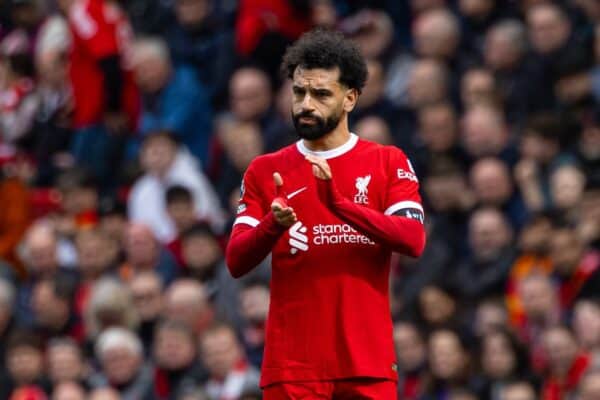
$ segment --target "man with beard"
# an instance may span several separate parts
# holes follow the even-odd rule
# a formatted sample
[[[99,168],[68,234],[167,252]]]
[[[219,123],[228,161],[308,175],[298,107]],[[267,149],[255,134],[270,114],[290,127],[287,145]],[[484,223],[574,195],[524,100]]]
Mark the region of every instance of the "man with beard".
[[[375,398],[395,399],[397,374],[388,295],[390,254],[393,250],[413,257],[421,255],[425,242],[422,208],[418,191],[418,181],[404,153],[395,147],[380,145],[360,139],[348,130],[348,115],[353,109],[367,77],[365,62],[354,45],[335,33],[316,29],[306,34],[286,51],[282,69],[292,81],[292,117],[300,140],[295,144],[253,160],[244,175],[238,212],[226,254],[228,267],[233,277],[241,277],[272,252],[271,302],[267,321],[265,353],[262,368],[261,383],[265,400],[310,398],[337,399]]]

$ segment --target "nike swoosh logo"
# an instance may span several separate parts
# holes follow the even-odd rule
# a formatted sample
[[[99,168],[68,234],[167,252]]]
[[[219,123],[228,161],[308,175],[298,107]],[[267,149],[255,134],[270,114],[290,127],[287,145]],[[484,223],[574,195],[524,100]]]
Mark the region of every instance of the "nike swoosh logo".
[[[307,188],[306,186],[302,188],[291,193],[287,195],[287,199],[290,199],[300,193],[306,190]]]

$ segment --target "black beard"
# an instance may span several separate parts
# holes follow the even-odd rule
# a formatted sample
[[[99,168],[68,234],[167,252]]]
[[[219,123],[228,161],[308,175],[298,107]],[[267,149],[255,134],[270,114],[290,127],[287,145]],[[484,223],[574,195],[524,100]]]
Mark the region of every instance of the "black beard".
[[[316,140],[321,138],[331,132],[338,126],[341,119],[341,113],[333,114],[326,119],[316,116],[309,112],[302,112],[296,115],[292,114],[293,122],[297,133],[300,138],[308,140]],[[315,124],[310,125],[301,123],[299,119],[303,117],[307,117],[315,120]]]

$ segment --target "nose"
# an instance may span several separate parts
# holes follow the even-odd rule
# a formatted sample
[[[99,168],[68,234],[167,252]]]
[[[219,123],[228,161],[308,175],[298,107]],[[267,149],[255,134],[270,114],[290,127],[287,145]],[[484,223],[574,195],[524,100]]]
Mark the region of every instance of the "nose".
[[[314,107],[312,105],[312,99],[310,95],[310,93],[306,93],[303,98],[301,104],[302,111],[310,111],[314,110]]]

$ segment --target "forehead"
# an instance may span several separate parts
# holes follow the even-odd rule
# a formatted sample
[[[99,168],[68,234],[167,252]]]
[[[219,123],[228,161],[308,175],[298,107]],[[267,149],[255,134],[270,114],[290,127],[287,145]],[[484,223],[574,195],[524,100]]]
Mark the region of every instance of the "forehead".
[[[340,87],[341,85],[339,81],[340,71],[338,67],[328,69],[318,68],[310,69],[301,67],[297,67],[293,76],[293,84],[297,86],[326,87]]]

